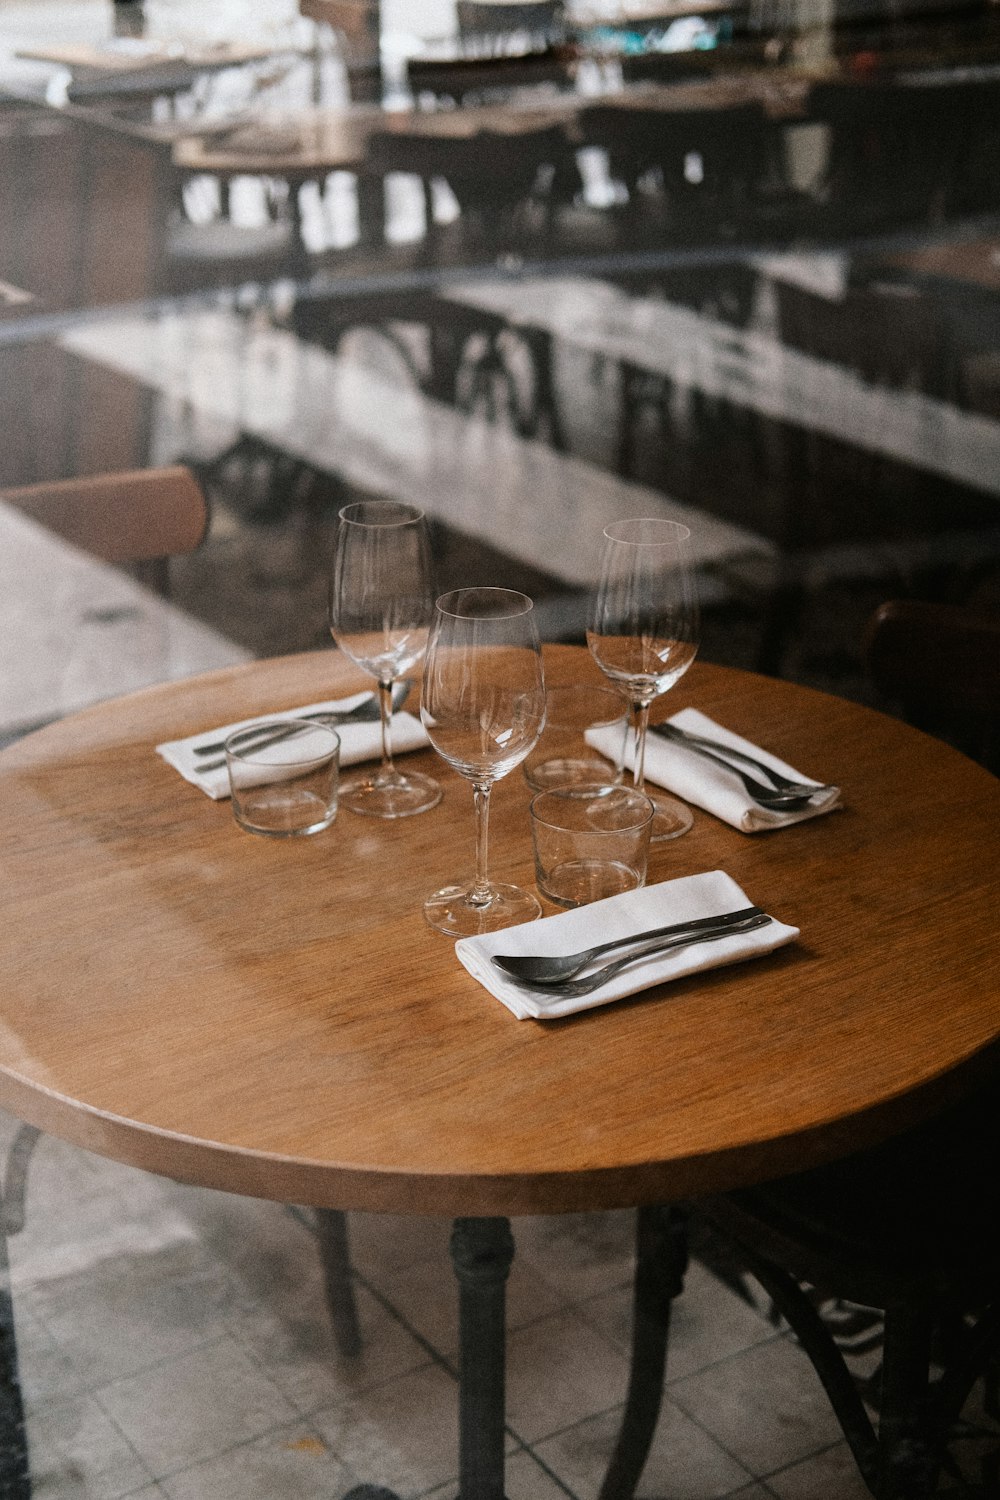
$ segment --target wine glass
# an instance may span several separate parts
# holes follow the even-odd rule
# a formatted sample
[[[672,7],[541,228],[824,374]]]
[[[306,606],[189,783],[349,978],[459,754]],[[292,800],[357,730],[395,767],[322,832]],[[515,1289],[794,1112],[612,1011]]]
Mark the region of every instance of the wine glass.
[[[454,883],[433,894],[424,904],[424,915],[432,927],[456,937],[490,931],[539,916],[541,908],[534,896],[514,885],[491,882],[487,873],[489,797],[492,785],[525,759],[539,738],[545,718],[545,688],[540,646],[531,600],[521,593],[491,586],[453,590],[438,599],[424,669],[421,715],[430,740],[443,759],[473,784],[476,815],[476,872],[473,880]]]
[[[428,535],[423,511],[404,502],[364,501],[345,506],[339,513],[330,589],[330,630],[339,648],[378,682],[381,725],[382,757],[380,767],[342,785],[339,802],[353,811],[382,818],[399,818],[423,812],[439,803],[443,792],[437,782],[424,774],[398,771],[391,755],[392,683],[417,665],[424,655],[433,608],[432,573]]]
[[[695,659],[698,639],[698,606],[689,553],[690,533],[686,526],[659,517],[620,520],[606,527],[600,581],[587,634],[588,647],[600,668],[627,697],[634,711],[635,735],[633,781],[643,791],[645,749],[650,703],[673,686]],[[678,837],[692,825],[691,811],[674,799],[654,798],[653,840]]]

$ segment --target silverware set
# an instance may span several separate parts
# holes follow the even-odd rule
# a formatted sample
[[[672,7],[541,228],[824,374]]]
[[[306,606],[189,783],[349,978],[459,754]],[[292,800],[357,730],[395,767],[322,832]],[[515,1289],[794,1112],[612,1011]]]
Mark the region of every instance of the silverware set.
[[[678,744],[727,770],[741,782],[751,798],[761,806],[772,810],[791,812],[807,807],[814,796],[834,790],[828,785],[795,781],[757,758],[720,742],[695,735],[668,722],[650,726],[651,733]],[[768,778],[768,783],[762,782],[744,770],[745,765]]]
[[[351,709],[337,712],[320,712],[307,716],[313,721],[334,728],[352,723],[377,722],[381,716],[377,693],[372,693]],[[222,769],[226,766],[225,739],[196,746],[193,752],[196,757],[213,757],[201,760],[198,768],[202,773]],[[271,744],[279,743],[290,732],[285,728],[269,730],[264,724],[255,740],[244,740],[244,748],[262,749]],[[393,711],[397,710],[405,700],[413,685],[412,679],[401,679],[393,685]]]
[[[751,932],[769,925],[773,919],[759,907],[751,906],[737,911],[677,924],[609,941],[571,955],[493,955],[491,963],[522,985],[563,998],[586,996],[599,988],[630,964],[677,948],[719,940],[728,936]],[[583,975],[595,958],[618,948],[627,948],[625,953]]]

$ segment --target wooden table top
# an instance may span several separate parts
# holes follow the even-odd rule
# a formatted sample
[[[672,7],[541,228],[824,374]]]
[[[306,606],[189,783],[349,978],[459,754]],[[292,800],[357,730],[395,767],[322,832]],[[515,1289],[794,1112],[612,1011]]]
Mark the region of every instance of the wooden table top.
[[[187,170],[213,172],[306,174],[358,167],[365,161],[372,133],[383,128],[387,113],[377,106],[356,105],[348,109],[311,109],[288,115],[264,116],[239,123],[222,133],[188,134],[174,141],[173,158],[175,165]]]
[[[914,250],[897,252],[885,258],[883,264],[904,269],[919,278],[935,282],[948,282],[990,292],[1000,291],[1000,239],[988,238],[923,246]]]
[[[16,55],[23,58],[53,63],[83,72],[125,74],[159,67],[173,67],[182,63],[198,69],[215,70],[263,60],[272,55],[274,49],[259,45],[224,42],[189,45],[165,41],[130,39],[109,39],[105,45],[77,44],[49,44],[19,49]]]
[[[594,106],[661,114],[710,113],[743,104],[759,104],[774,118],[800,117],[811,80],[803,76],[783,77],[739,75],[680,85],[638,85],[605,95],[589,96],[573,92],[540,94],[534,101],[521,97],[516,102],[464,105],[458,109],[423,110],[414,108],[385,110],[373,105],[314,108],[283,114],[266,114],[226,127],[178,135],[173,148],[174,163],[187,171],[306,174],[356,168],[364,163],[373,136],[474,142],[483,133],[515,138],[560,127],[572,142],[579,117]]]
[[[265,117],[243,123],[224,134],[184,137],[175,142],[173,156],[176,165],[190,171],[306,174],[356,168],[364,164],[373,135],[472,142],[483,131],[513,138],[558,126],[571,126],[585,101],[577,95],[562,95],[532,104],[466,106],[457,110],[423,111],[415,109],[386,110],[370,105],[306,110],[285,116]]]
[[[24,739],[1,754],[0,1103],[28,1121],[91,1150],[178,1178],[279,1200],[398,1212],[512,1214],[621,1206],[720,1189],[842,1154],[927,1114],[996,1065],[1000,994],[994,939],[1000,882],[1000,782],[943,745],[868,709],[784,683],[698,663],[660,708],[694,704],[820,778],[842,783],[846,809],[769,835],[743,836],[701,812],[687,837],[654,850],[650,881],[723,867],[755,901],[802,929],[799,942],[766,958],[694,977],[557,1023],[520,1022],[476,984],[420,914],[425,894],[473,866],[472,790],[428,750],[411,761],[443,779],[446,797],[435,812],[393,824],[342,814],[328,832],[305,840],[270,841],[240,832],[226,802],[213,803],[155,756],[154,744],[259,712],[289,708],[361,685],[357,672],[333,650],[236,667],[94,707]],[[494,790],[491,872],[531,884],[526,785],[517,771]],[[546,647],[548,681],[600,676],[584,651]]]

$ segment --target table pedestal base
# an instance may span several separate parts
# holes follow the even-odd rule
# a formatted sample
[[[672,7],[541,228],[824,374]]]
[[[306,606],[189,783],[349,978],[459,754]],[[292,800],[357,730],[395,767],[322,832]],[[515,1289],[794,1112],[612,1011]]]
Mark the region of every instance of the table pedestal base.
[[[459,1283],[460,1343],[459,1432],[459,1500],[504,1500],[505,1380],[505,1286],[515,1250],[508,1220],[501,1218],[456,1218],[451,1239],[452,1262]],[[681,1294],[688,1262],[686,1218],[682,1212],[662,1205],[638,1210],[630,1382],[620,1434],[598,1500],[631,1500],[648,1456],[660,1411],[672,1300]],[[352,1489],[343,1500],[398,1500],[394,1493],[378,1486],[364,1485]]]
[[[459,1500],[504,1500],[505,1398],[505,1286],[514,1254],[514,1243],[507,1218],[458,1218],[454,1222],[450,1248],[454,1270],[459,1284],[460,1365],[459,1370]],[[399,1500],[392,1492],[378,1486],[362,1485],[351,1490],[344,1500]]]

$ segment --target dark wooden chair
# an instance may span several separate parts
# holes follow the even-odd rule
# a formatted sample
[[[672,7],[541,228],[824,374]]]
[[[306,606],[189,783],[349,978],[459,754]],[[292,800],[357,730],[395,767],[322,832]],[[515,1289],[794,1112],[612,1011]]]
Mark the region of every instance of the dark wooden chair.
[[[411,92],[417,101],[431,95],[436,102],[447,101],[455,105],[495,101],[500,103],[512,90],[545,86],[567,89],[573,81],[574,61],[563,49],[550,46],[521,54],[440,59],[434,58],[409,58],[406,65],[407,78]]]
[[[632,1367],[623,1424],[599,1500],[631,1500],[641,1476],[658,1418],[665,1368],[671,1303],[682,1292],[691,1219],[722,1251],[725,1262],[755,1277],[787,1322],[817,1371],[865,1483],[876,1500],[930,1500],[942,1473],[955,1469],[949,1442],[972,1386],[995,1365],[1000,1338],[1000,1195],[993,1165],[1000,1138],[995,1087],[986,1087],[949,1112],[879,1147],[760,1187],[700,1200],[695,1205],[639,1210]],[[820,1309],[845,1303],[879,1311],[882,1319],[882,1366],[861,1389]],[[951,1492],[985,1500],[997,1493],[986,1479]]]
[[[874,1149],[751,1189],[721,1194],[684,1207],[641,1209],[635,1290],[632,1371],[625,1418],[599,1500],[631,1500],[656,1427],[665,1368],[671,1301],[682,1291],[691,1221],[722,1250],[724,1260],[756,1278],[786,1320],[819,1375],[866,1486],[877,1500],[928,1500],[942,1476],[955,1471],[955,1425],[976,1380],[993,1370],[1000,1348],[1000,1185],[995,1168],[1000,1136],[996,1086],[984,1073],[967,1081],[973,1092],[933,1118]],[[913,712],[960,712],[995,730],[1000,724],[1000,619],[945,606],[894,601],[879,608],[867,629],[866,658],[874,683]],[[820,1308],[845,1302],[879,1312],[883,1323],[881,1369],[860,1389]],[[996,1494],[995,1477],[959,1483],[952,1492],[984,1500]]]
[[[759,208],[772,173],[772,127],[762,107],[754,101],[712,108],[656,108],[597,102],[581,110],[580,129],[585,144],[606,150],[611,177],[623,186],[628,197],[623,214],[631,233],[651,216],[658,227],[678,239],[732,227]]]
[[[468,50],[502,51],[506,40],[513,36],[528,36],[545,41],[562,38],[564,23],[564,0],[456,0],[456,16],[460,37]]]
[[[944,737],[994,772],[1000,772],[1000,616],[976,608],[911,600],[894,600],[882,604],[869,622],[863,646],[868,674],[890,708],[900,711],[913,725]]]
[[[400,172],[419,176],[424,188],[427,230],[423,252],[431,261],[440,260],[447,235],[434,220],[432,182],[445,180],[462,210],[457,227],[462,250],[472,245],[478,253],[495,255],[521,251],[548,241],[554,230],[557,207],[570,199],[579,181],[573,149],[561,124],[515,122],[510,129],[478,128],[469,133],[441,129],[436,116],[417,114],[406,128],[373,132],[369,144],[369,164],[379,173]]]
[[[954,89],[909,87],[892,82],[839,80],[816,82],[809,95],[809,119],[825,123],[831,135],[822,193],[831,225],[851,229],[898,223],[940,221],[950,201],[967,133],[960,93]]]

